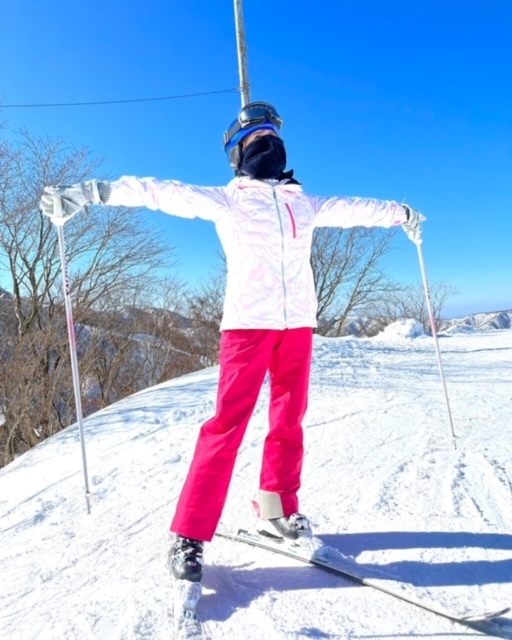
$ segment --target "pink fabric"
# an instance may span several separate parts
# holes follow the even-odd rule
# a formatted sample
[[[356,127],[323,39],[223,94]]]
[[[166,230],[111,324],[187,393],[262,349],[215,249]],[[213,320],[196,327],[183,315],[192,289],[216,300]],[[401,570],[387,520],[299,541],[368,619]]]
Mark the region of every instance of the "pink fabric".
[[[171,530],[184,536],[206,541],[212,540],[222,513],[238,450],[254,408],[267,370],[270,374],[271,394],[269,413],[270,428],[264,444],[260,489],[278,494],[281,499],[285,516],[298,511],[298,494],[303,456],[303,441],[302,420],[306,411],[312,348],[312,328],[299,328],[282,330],[248,329],[223,331],[221,339],[220,368],[216,415],[205,423],[200,431],[193,459],[171,525]]]

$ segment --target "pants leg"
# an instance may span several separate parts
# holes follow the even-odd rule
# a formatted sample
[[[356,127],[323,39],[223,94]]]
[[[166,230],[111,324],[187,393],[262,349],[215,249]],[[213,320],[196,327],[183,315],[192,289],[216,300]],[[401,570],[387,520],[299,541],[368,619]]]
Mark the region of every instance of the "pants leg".
[[[276,337],[280,332],[269,330],[235,330],[223,332],[221,339],[220,368],[216,415],[201,427],[193,459],[171,525],[171,530],[184,536],[206,541],[212,539],[221,516],[238,450],[255,405],[270,362]]]
[[[281,339],[274,349],[269,367],[271,379],[270,418],[270,429],[265,441],[261,474],[259,500],[260,516],[265,519],[291,515],[299,510],[297,494],[300,484],[303,456],[303,435],[302,422],[307,406],[312,349],[312,328],[303,328],[281,331]]]

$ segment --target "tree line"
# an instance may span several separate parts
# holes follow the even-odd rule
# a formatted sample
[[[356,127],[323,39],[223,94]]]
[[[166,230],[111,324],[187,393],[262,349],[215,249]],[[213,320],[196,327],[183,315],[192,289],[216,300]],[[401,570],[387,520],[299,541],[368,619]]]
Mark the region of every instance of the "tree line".
[[[146,223],[140,210],[122,207],[98,207],[75,217],[66,224],[66,252],[70,265],[69,287],[72,300],[85,416],[146,387],[217,363],[225,275],[223,262],[200,286],[191,287],[179,277],[174,248],[163,242],[160,235]],[[0,466],[76,421],[57,235],[52,224],[37,207],[45,184],[73,184],[93,177],[101,177],[101,163],[86,149],[71,148],[62,141],[40,138],[23,131],[14,142],[0,141]],[[392,250],[395,231],[376,229],[316,229],[313,244],[312,263],[319,302],[319,333],[328,336],[344,336],[351,318],[355,313],[369,320],[360,324],[360,335],[371,335],[395,319],[413,316],[428,327],[428,317],[421,285],[401,285],[388,279],[382,269],[383,257]],[[453,289],[448,283],[435,283],[430,291],[437,319]]]

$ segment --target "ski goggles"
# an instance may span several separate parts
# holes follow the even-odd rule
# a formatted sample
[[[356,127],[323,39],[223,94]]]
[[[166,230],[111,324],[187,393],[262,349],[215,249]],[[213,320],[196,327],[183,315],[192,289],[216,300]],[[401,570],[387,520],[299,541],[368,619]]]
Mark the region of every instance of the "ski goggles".
[[[275,108],[271,104],[264,102],[254,102],[243,107],[238,117],[230,126],[224,134],[224,148],[226,149],[239,141],[240,137],[236,135],[241,131],[250,127],[257,128],[258,125],[268,124],[274,126],[267,127],[279,131],[284,121]]]

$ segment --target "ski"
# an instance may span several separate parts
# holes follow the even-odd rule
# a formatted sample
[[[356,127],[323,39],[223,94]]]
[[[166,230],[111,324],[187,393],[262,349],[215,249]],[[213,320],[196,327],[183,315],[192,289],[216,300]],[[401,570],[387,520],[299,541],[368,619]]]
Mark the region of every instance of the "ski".
[[[173,603],[173,619],[174,625],[173,636],[174,640],[204,640],[205,636],[202,622],[197,612],[197,605],[202,593],[201,583],[195,583],[185,580],[178,580],[172,579]]]
[[[304,550],[299,547],[283,546],[279,539],[274,543],[244,529],[240,529],[237,534],[221,531],[215,533],[219,537],[246,544],[280,554],[314,566],[363,586],[369,587],[390,596],[452,621],[469,625],[476,623],[485,622],[504,615],[512,609],[508,607],[496,611],[492,611],[475,614],[466,614],[462,615],[445,610],[430,602],[423,599],[418,599],[394,589],[382,585],[358,574],[355,570],[338,566],[335,561],[324,560],[319,553],[308,556]],[[334,548],[333,551],[343,557]]]

